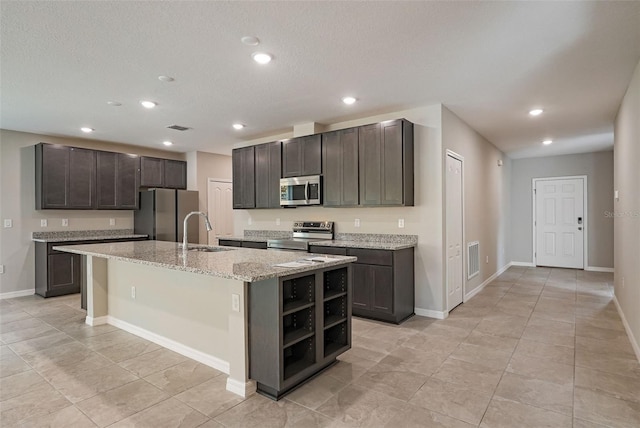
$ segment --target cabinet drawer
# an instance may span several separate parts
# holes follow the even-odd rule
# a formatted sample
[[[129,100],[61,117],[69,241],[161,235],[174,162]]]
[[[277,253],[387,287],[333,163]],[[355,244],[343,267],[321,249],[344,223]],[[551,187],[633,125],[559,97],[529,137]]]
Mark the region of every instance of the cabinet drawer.
[[[359,249],[355,248],[349,248],[347,251],[347,255],[357,257],[358,259],[356,263],[362,264],[383,265],[388,266],[392,266],[393,257],[392,252],[393,251],[383,250]]]
[[[265,242],[244,241],[243,242],[242,240],[241,246],[245,248],[263,249],[267,249],[267,243]]]
[[[227,246],[238,247],[242,247],[242,241],[236,240],[219,239],[218,245],[221,246]]]
[[[339,247],[333,247],[317,246],[311,245],[309,248],[309,252],[312,253],[325,254],[336,255],[347,256],[347,249]]]

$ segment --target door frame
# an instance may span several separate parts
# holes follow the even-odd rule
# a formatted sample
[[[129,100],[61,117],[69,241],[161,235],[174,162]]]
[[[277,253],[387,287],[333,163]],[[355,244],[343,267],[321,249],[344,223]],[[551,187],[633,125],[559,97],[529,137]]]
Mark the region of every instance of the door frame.
[[[588,198],[587,175],[574,175],[572,176],[540,177],[532,179],[532,234],[533,240],[532,257],[533,267],[537,266],[537,244],[536,235],[537,229],[536,206],[536,185],[538,181],[554,180],[583,179],[583,245],[583,270],[587,270],[588,264],[588,223],[589,219],[588,212]]]
[[[231,183],[232,187],[233,185],[233,180],[228,178],[216,178],[208,177],[207,180],[206,206],[206,211],[208,216],[209,214],[209,196],[211,183],[219,182],[224,183]],[[209,232],[207,232],[207,244],[209,241]],[[232,210],[233,208],[233,200],[232,202]]]
[[[448,155],[461,162],[461,182],[462,214],[462,260],[461,264],[462,274],[462,303],[467,302],[466,293],[466,284],[467,282],[465,274],[465,263],[467,259],[465,240],[466,235],[465,226],[465,201],[464,192],[465,186],[464,157],[461,155],[447,148],[443,159],[444,178],[444,194],[443,209],[445,222],[444,229],[444,253],[445,267],[444,271],[445,281],[445,313],[449,314],[448,271],[446,268],[447,258],[446,254],[447,238],[447,214],[446,209],[447,185],[446,160]]]

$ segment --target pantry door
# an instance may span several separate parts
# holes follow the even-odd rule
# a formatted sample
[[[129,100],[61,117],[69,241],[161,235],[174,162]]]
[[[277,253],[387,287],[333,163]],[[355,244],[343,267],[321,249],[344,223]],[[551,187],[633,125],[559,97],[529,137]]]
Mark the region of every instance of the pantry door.
[[[446,158],[446,171],[445,180],[446,196],[446,264],[447,310],[450,311],[463,302],[464,293],[463,274],[464,270],[463,263],[464,256],[463,251],[463,225],[464,221],[463,214],[463,160],[461,156],[448,151]]]
[[[534,179],[534,194],[535,208],[534,224],[535,246],[534,259],[536,265],[554,267],[584,269],[584,251],[586,227],[585,206],[585,199],[586,177],[571,177],[569,178]]]
[[[217,237],[232,237],[234,232],[233,223],[233,200],[232,183],[227,180],[218,180],[209,178],[208,183],[208,215],[214,230],[208,232],[208,245],[217,245]]]

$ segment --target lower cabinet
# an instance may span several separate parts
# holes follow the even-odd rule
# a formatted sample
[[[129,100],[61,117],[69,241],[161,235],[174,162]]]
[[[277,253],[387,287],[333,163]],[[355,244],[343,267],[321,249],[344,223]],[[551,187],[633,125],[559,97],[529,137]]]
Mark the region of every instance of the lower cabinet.
[[[239,247],[259,249],[267,249],[267,245],[266,241],[248,241],[228,239],[219,239],[218,246],[226,246]]]
[[[353,287],[352,307],[353,315],[389,322],[399,323],[414,314],[414,295],[415,291],[414,270],[414,249],[388,250],[312,246],[309,251],[315,253],[353,256],[358,257],[358,261],[352,264],[353,270]]]
[[[249,298],[250,378],[256,381],[258,392],[271,398],[278,399],[291,390],[334,362],[336,357],[351,348],[351,266],[341,266],[250,284]]]

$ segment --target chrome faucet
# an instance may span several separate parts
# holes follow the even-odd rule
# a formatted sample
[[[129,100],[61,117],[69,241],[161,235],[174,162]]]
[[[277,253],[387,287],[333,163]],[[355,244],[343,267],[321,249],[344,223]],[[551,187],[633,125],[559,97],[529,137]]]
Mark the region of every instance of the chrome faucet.
[[[188,219],[193,215],[200,215],[204,217],[205,225],[207,231],[213,230],[212,226],[206,213],[199,211],[193,211],[186,215],[184,219],[183,226],[183,251],[188,251],[187,231],[187,227]]]

